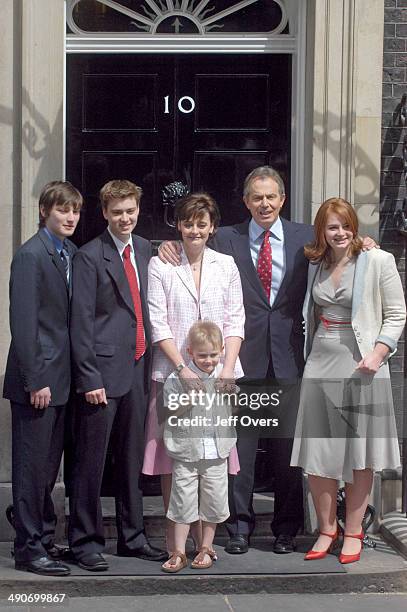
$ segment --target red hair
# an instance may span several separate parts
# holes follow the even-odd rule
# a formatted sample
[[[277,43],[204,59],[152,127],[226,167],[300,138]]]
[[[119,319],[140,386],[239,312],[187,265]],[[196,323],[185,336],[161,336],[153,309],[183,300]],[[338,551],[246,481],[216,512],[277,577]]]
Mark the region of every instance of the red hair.
[[[337,198],[331,198],[325,201],[319,208],[314,222],[315,240],[304,247],[304,254],[310,261],[315,262],[324,261],[329,265],[332,261],[332,251],[326,241],[325,234],[328,216],[334,214],[341,218],[344,223],[348,224],[352,232],[353,236],[350,247],[350,254],[353,256],[358,255],[362,248],[362,241],[358,234],[358,230],[359,222],[355,211],[349,202],[339,197]]]

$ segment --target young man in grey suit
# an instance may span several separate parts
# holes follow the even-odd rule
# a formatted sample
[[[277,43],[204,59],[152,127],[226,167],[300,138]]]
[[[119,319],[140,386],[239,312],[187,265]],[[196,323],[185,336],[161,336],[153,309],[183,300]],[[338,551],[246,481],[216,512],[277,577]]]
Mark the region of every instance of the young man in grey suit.
[[[144,426],[150,376],[151,346],[149,317],[146,298],[148,264],[151,257],[151,245],[147,240],[132,234],[138,219],[141,188],[126,180],[112,180],[102,188],[100,194],[103,214],[108,223],[106,231],[79,250],[73,264],[74,291],[72,300],[71,335],[76,390],[79,395],[75,416],[76,422],[75,453],[70,502],[69,542],[78,566],[89,571],[108,570],[108,564],[102,555],[104,540],[100,494],[107,449],[111,438],[116,469],[116,520],[118,532],[117,555],[163,562],[167,556],[165,552],[151,546],[144,533],[142,496],[139,481],[144,451]]]
[[[64,552],[54,544],[56,520],[51,494],[57,477],[63,451],[65,410],[70,391],[71,371],[69,332],[68,328],[71,287],[71,262],[77,247],[68,239],[73,234],[78,222],[82,205],[82,196],[69,182],[54,181],[44,187],[39,200],[40,230],[18,249],[12,261],[10,283],[10,316],[11,342],[6,369],[3,396],[10,400],[12,413],[12,480],[13,496],[12,521],[16,530],[14,549],[16,569],[52,576],[68,575],[71,570],[57,560]]]

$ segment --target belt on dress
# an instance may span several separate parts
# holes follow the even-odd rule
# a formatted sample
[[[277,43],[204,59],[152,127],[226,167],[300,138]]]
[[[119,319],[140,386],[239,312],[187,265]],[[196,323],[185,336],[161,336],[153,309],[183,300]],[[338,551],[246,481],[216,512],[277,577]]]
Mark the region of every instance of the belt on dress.
[[[351,321],[345,321],[333,320],[327,319],[321,315],[320,314],[320,319],[325,328],[328,329],[332,325],[351,325]]]

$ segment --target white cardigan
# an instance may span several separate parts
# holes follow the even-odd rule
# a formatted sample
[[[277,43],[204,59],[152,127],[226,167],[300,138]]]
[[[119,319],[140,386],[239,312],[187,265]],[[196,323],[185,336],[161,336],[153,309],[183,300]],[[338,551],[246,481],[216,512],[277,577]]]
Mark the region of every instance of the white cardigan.
[[[352,300],[351,322],[362,358],[372,351],[376,343],[380,342],[388,346],[390,350],[388,357],[394,354],[397,348],[397,342],[403,331],[406,319],[406,305],[402,285],[393,255],[380,249],[372,249],[359,254],[356,261]],[[304,348],[305,360],[311,351],[313,337],[318,323],[315,318],[315,305],[312,296],[312,291],[319,265],[309,264],[308,283],[303,310],[305,339]]]

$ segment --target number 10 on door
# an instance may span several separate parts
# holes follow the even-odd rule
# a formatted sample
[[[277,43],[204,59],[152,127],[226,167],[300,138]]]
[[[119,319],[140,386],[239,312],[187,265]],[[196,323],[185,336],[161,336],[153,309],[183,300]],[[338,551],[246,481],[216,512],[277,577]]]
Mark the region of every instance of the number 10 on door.
[[[193,98],[189,96],[184,96],[180,98],[179,97],[177,105],[179,111],[186,114],[193,112],[195,108],[195,102]],[[169,107],[169,102],[170,96],[164,96],[164,114],[170,114]]]

